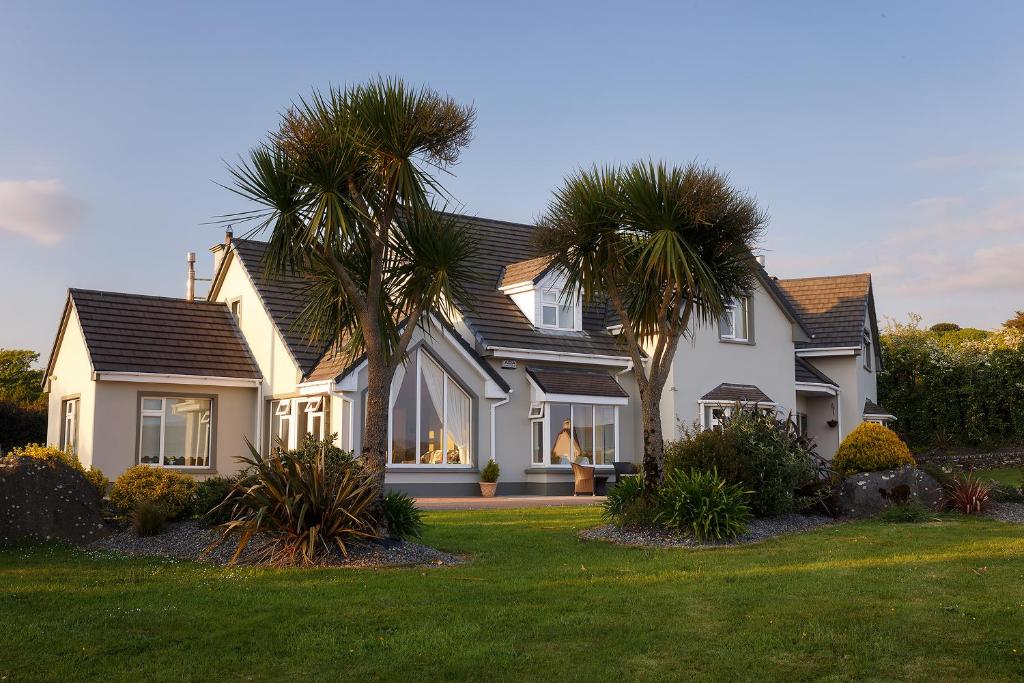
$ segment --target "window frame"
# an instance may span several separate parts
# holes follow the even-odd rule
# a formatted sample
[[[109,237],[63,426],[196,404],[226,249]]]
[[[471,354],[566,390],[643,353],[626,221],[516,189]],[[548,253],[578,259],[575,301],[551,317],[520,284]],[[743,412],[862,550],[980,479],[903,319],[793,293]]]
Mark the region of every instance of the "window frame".
[[[726,307],[725,311],[719,320],[718,329],[720,341],[749,344],[753,343],[751,324],[751,297],[735,297]],[[736,335],[737,325],[737,309],[742,310],[742,316],[744,336]],[[724,333],[722,324],[727,315],[731,322],[731,333]]]
[[[702,431],[715,428],[720,426],[721,418],[709,419],[713,410],[721,408],[726,410],[725,418],[731,417],[733,411],[737,406],[737,401],[707,400],[698,401],[700,419],[699,423]],[[777,416],[779,412],[779,405],[773,402],[755,403],[739,403],[740,410],[757,410],[763,413]]]
[[[300,431],[304,439],[306,434],[314,433],[312,427],[318,417],[320,421],[320,429],[317,438],[322,441],[331,433],[328,421],[329,396],[325,394],[315,394],[306,396],[293,396],[269,399],[268,421],[266,426],[268,439],[266,454],[276,447],[280,432],[274,433],[274,419],[278,417],[280,421],[289,423],[287,443],[283,445],[286,451],[299,447]],[[299,427],[301,419],[305,421],[303,428]],[[317,410],[310,410],[310,406],[316,406]]]
[[[864,330],[862,335],[863,353],[863,368],[869,372],[873,372],[874,370],[873,345],[871,335],[868,330]]]
[[[80,395],[74,395],[65,397],[61,400],[61,420],[60,449],[66,452],[68,451],[68,439],[69,433],[73,436],[72,443],[71,453],[77,456],[79,449],[79,432],[81,403],[80,402]],[[69,418],[71,418],[72,428],[68,426]]]
[[[386,469],[421,471],[432,469],[457,470],[468,470],[475,469],[476,446],[475,437],[476,395],[435,355],[421,345],[408,352],[416,359],[406,365],[404,372],[415,371],[415,426],[414,437],[416,456],[416,462],[393,462],[395,393],[400,391],[402,382],[397,381],[397,374],[392,384],[389,396],[387,449]],[[424,354],[441,372],[444,378],[442,389],[441,442],[445,455],[440,463],[422,463],[420,448],[422,421],[422,370],[421,359]],[[447,456],[449,385],[452,385],[466,397],[468,406],[468,432],[466,436],[466,455],[462,458],[465,462],[449,463]]]
[[[562,290],[554,288],[541,289],[539,301],[540,311],[537,327],[548,329],[570,331],[578,330],[576,322],[577,318],[578,300],[567,303],[563,300]],[[555,323],[551,324],[545,322],[545,309],[554,309]],[[563,324],[563,316],[569,316],[568,325]]]
[[[237,325],[241,325],[243,309],[242,304],[242,297],[238,296],[227,300],[226,302],[230,312]]]
[[[216,446],[218,410],[218,399],[217,395],[183,393],[137,392],[136,445],[135,464],[184,471],[207,472],[215,471],[216,459]],[[166,411],[166,400],[205,400],[209,401],[209,409],[206,415],[200,417],[200,424],[206,424],[206,465],[165,465]],[[143,417],[160,417],[159,462],[153,463],[142,463]],[[159,411],[145,408],[145,400],[160,400],[161,406]]]
[[[597,408],[611,408],[613,412],[612,426],[613,430],[613,457],[611,461],[598,464],[593,463],[595,459],[593,451],[589,457],[591,466],[602,467],[612,467],[614,462],[620,462],[620,444],[619,405],[599,401],[601,397],[592,397],[594,402],[553,400],[543,402],[543,417],[531,420],[530,461],[532,467],[570,469],[572,463],[552,463],[553,455],[551,416],[553,412],[550,408],[552,404],[569,406],[570,433],[575,433],[575,409],[579,406],[587,406],[591,409],[590,424],[592,445],[596,451],[598,426]],[[537,423],[542,425],[541,462],[535,459],[537,434],[534,430]],[[574,450],[571,442],[569,450]]]

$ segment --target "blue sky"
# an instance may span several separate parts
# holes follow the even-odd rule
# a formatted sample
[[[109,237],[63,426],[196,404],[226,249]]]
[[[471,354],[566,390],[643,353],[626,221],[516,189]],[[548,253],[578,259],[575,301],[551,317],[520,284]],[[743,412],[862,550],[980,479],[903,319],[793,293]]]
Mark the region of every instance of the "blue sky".
[[[476,137],[447,185],[469,214],[526,222],[538,215],[565,174],[580,165],[652,157],[680,163],[696,159],[716,165],[756,196],[772,217],[765,242],[769,271],[784,277],[872,271],[880,315],[901,319],[916,311],[929,323],[944,320],[994,327],[1024,304],[1024,6],[1020,3],[722,3],[297,3],[48,3],[7,1],[0,9],[0,261],[6,296],[0,298],[0,347],[29,347],[47,355],[68,286],[180,296],[184,291],[185,251],[201,252],[200,275],[209,275],[208,247],[221,239],[221,230],[203,222],[245,206],[216,183],[228,181],[224,165],[258,141],[293,99],[315,88],[391,73],[434,87],[478,108]]]

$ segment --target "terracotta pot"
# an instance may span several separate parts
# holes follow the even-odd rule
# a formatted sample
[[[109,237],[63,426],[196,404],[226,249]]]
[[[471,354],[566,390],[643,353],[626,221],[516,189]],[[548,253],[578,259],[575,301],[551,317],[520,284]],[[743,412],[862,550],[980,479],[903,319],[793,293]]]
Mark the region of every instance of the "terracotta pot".
[[[484,497],[494,497],[496,492],[497,482],[480,482],[481,495]]]

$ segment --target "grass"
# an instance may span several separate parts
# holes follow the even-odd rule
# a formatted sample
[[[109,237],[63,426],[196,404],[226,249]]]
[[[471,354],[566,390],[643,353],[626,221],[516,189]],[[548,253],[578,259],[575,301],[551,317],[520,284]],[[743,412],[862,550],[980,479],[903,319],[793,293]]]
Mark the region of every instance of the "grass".
[[[1020,487],[1024,482],[1024,470],[1020,467],[1009,467],[1005,468],[978,469],[972,473],[983,480],[993,480],[1001,484]]]
[[[597,508],[429,512],[424,542],[474,556],[467,566],[436,569],[346,570],[228,569],[190,563],[90,555],[53,545],[0,551],[1,680],[412,680],[465,679],[530,680],[845,680],[1010,681],[1024,675],[1024,526],[950,516],[923,524],[850,523],[746,547],[696,551],[630,549],[577,540],[576,530],[600,522]]]

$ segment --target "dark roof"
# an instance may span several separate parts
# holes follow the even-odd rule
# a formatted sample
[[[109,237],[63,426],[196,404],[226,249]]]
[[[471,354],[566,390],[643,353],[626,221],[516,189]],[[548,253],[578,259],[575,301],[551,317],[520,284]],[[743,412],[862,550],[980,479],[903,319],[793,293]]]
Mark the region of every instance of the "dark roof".
[[[764,392],[754,385],[733,384],[729,383],[722,383],[712,390],[702,396],[701,400],[708,401],[724,401],[746,403],[775,403]]]
[[[499,286],[504,287],[527,282],[535,282],[549,270],[552,260],[550,256],[542,256],[512,263],[505,266]]]
[[[545,393],[628,398],[628,394],[608,372],[596,370],[572,369],[556,369],[545,367],[527,367],[526,371],[529,375]]]
[[[227,306],[223,303],[201,301],[189,302],[183,299],[76,289],[70,289],[69,294],[82,328],[94,371],[172,374],[258,379],[261,375]]]
[[[863,411],[864,416],[870,415],[884,417],[893,416],[889,412],[874,402],[870,399],[866,399]]]
[[[802,357],[797,356],[795,359],[795,381],[805,383],[827,384],[838,388],[838,384]]]
[[[862,343],[862,335],[867,318],[871,283],[870,274],[860,274],[776,280],[777,284],[790,300],[814,335],[813,341],[797,343],[798,348],[817,347],[859,347]]]
[[[296,326],[296,322],[305,304],[309,280],[298,274],[285,274],[272,278],[267,277],[264,270],[263,259],[268,243],[247,239],[233,239],[234,252],[244,267],[300,370],[304,377],[309,375],[327,351],[327,345],[311,346],[306,337]]]
[[[606,355],[627,358],[627,353],[619,345],[616,338],[605,329],[605,306],[584,307],[582,332],[538,330],[511,299],[499,290],[505,267],[537,258],[532,242],[536,226],[465,216],[456,216],[476,240],[478,247],[473,268],[480,276],[479,282],[471,283],[467,288],[474,300],[461,307],[464,319],[475,338],[475,342],[484,347],[502,347],[559,352]]]

